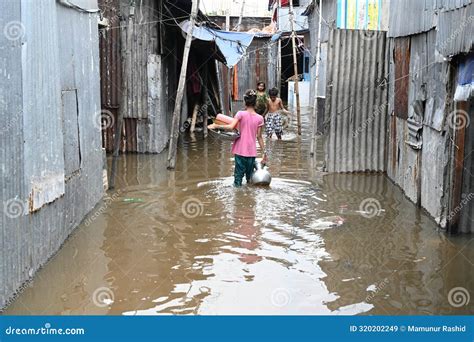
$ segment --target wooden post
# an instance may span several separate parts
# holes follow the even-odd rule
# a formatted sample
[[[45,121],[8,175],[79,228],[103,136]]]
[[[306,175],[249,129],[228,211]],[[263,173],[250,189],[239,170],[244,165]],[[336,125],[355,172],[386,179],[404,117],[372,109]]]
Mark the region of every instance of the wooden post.
[[[134,4],[130,4],[129,13],[126,29],[127,45],[122,41],[121,58],[122,73],[121,82],[121,92],[120,107],[118,111],[118,115],[115,127],[114,146],[110,180],[109,185],[109,189],[115,189],[115,180],[122,136],[124,113],[128,107],[126,104],[128,100],[128,86],[126,74],[126,71],[131,69],[131,52],[132,30],[134,23],[133,19],[134,15]]]
[[[456,124],[453,129],[454,139],[454,155],[453,184],[451,204],[450,213],[454,213],[448,223],[447,221],[449,232],[456,233],[459,228],[459,223],[461,216],[461,210],[459,210],[461,204],[464,165],[465,151],[466,129],[465,125],[457,129]],[[468,112],[468,102],[456,102],[456,115],[461,112]],[[456,117],[454,122],[458,122],[462,122],[462,118],[458,121]]]
[[[312,112],[312,123],[311,142],[310,155],[314,157],[315,153],[316,138],[318,127],[318,101],[319,83],[321,55],[321,42],[322,32],[321,34],[322,26],[322,6],[323,0],[320,0],[319,5],[319,21],[318,28],[319,26],[318,36],[316,57],[315,88],[314,100]]]
[[[197,102],[194,107],[193,113],[192,116],[190,131],[192,133],[194,133],[195,129],[196,122],[197,120],[197,116],[199,109],[199,105]]]
[[[226,84],[227,94],[228,108],[226,108],[226,115],[231,116],[232,116],[232,77],[231,68],[230,68],[226,66],[226,70],[227,80]],[[230,31],[230,14],[231,8],[228,8],[226,14],[226,31]],[[232,6],[231,3],[230,6]]]
[[[223,83],[224,78],[220,71],[220,66],[218,61],[216,59],[215,64],[217,76],[217,80],[218,94],[219,102],[221,109],[222,114],[227,114],[227,112],[225,108],[224,94],[224,90]]]
[[[168,169],[174,169],[176,165],[177,144],[179,135],[179,130],[181,110],[183,96],[186,80],[187,67],[192,40],[193,29],[195,24],[195,21],[199,4],[199,0],[192,0],[192,7],[189,25],[187,32],[186,40],[184,48],[182,63],[175,105],[174,109],[171,129],[169,150],[168,157]]]
[[[281,87],[282,59],[281,50],[282,46],[281,41],[281,37],[279,40],[278,38],[277,58],[277,82],[278,88],[281,92]],[[279,25],[279,18],[281,7],[281,0],[278,0],[277,15],[277,24]],[[279,26],[278,29],[279,31]]]
[[[294,26],[293,0],[289,0],[290,10],[289,17],[291,25],[292,37],[293,57],[294,71],[295,93],[296,97],[297,115],[297,119],[298,135],[301,135],[301,118],[300,99],[299,92],[298,69],[297,62],[296,39],[296,34]]]

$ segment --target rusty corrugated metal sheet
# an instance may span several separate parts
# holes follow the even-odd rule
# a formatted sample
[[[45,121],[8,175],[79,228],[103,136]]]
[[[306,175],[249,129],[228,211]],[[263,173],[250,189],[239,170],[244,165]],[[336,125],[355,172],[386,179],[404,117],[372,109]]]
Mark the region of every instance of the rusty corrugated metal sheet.
[[[388,49],[385,32],[372,32],[368,35],[366,31],[336,29],[331,31],[329,43],[328,60],[327,92],[325,116],[326,128],[326,163],[327,171],[332,172],[386,171],[386,157],[385,148],[387,132],[387,113],[388,101],[385,77],[388,70]]]
[[[390,54],[393,58],[391,65],[390,82],[390,112],[395,114],[392,118],[392,122],[390,136],[388,174],[391,179],[402,188],[407,197],[414,202],[420,204],[440,225],[444,226],[443,212],[445,207],[446,194],[450,186],[446,178],[449,166],[449,160],[447,147],[450,143],[448,135],[444,134],[445,122],[445,113],[450,111],[445,107],[449,97],[447,91],[449,87],[449,62],[438,62],[436,57],[435,44],[437,32],[433,29],[427,32],[409,37],[391,39],[392,50]],[[404,84],[398,85],[400,79],[404,80]]]
[[[173,82],[176,78],[173,67],[176,63],[177,50],[175,37],[167,37],[173,45],[165,47],[160,43],[164,37],[165,25],[158,25],[161,17],[161,2],[149,0],[137,2],[134,10],[134,14],[129,21],[130,7],[131,2],[123,0],[101,0],[100,7],[104,12],[104,18],[109,20],[109,27],[101,29],[101,83],[102,105],[103,112],[112,117],[113,126],[103,125],[102,139],[104,148],[109,152],[113,152],[113,144],[115,128],[120,107],[124,102],[124,120],[120,150],[124,152],[155,153],[161,152],[166,144],[168,133],[168,117],[172,109],[166,107],[174,101],[166,95],[175,93]],[[122,80],[126,89],[125,102],[121,100]],[[166,48],[164,61],[160,55],[159,48]],[[129,52],[128,64],[123,65],[125,52]]]
[[[246,54],[237,65],[238,71],[238,97],[234,97],[234,100],[241,100],[243,95],[247,89],[255,89],[258,82],[265,82],[267,86],[267,89],[277,86],[276,81],[277,77],[276,58],[276,50],[277,42],[271,42],[270,39],[261,39],[255,38],[249,47]]]
[[[158,2],[154,0],[144,0],[136,2],[135,13],[129,20],[130,6],[130,0],[121,0],[120,7],[121,14],[124,19],[121,23],[121,50],[130,53],[130,64],[122,67],[122,74],[127,92],[126,96],[124,118],[131,118],[142,119],[148,117],[148,89],[147,66],[149,55],[158,53],[158,29],[159,15],[160,11]],[[129,34],[127,28],[131,30]]]
[[[121,67],[120,44],[120,37],[119,0],[99,0],[99,7],[102,12],[103,18],[108,20],[108,27],[101,27],[99,31],[101,83],[101,99],[102,107],[107,109],[118,108],[120,104],[121,84]]]
[[[399,117],[404,119],[408,119],[408,94],[410,77],[409,79],[410,65],[410,38],[397,38],[394,42],[394,48],[393,55],[395,67],[395,85],[394,92],[395,90],[394,103],[394,114]]]
[[[474,124],[472,124],[474,119],[474,101],[470,100],[470,105],[466,103],[464,107],[465,111],[469,117],[471,124],[465,128],[464,153],[462,163],[463,163],[461,172],[463,173],[462,179],[461,196],[459,205],[461,210],[457,231],[461,233],[474,233],[474,176],[472,172],[474,169],[474,154],[472,153],[474,150]]]

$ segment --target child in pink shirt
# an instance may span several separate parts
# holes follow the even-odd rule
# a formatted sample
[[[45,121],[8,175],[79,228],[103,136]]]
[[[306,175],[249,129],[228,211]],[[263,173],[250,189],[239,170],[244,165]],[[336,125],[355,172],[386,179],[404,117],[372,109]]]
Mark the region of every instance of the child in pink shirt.
[[[244,174],[246,177],[247,183],[249,183],[254,169],[255,160],[257,156],[257,150],[256,145],[257,139],[263,154],[262,164],[266,164],[267,160],[267,156],[265,152],[262,131],[264,125],[264,121],[262,116],[255,112],[255,107],[257,98],[257,94],[255,90],[247,90],[244,96],[245,107],[245,111],[238,112],[231,123],[227,125],[219,125],[213,124],[208,126],[209,129],[215,129],[234,130],[240,123],[240,137],[233,142],[232,151],[235,161],[234,182],[234,186],[241,187]]]

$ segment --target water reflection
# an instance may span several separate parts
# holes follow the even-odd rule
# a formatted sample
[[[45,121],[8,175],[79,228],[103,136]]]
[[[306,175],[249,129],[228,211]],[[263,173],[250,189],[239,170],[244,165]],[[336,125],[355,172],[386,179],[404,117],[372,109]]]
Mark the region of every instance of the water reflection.
[[[272,183],[269,189],[246,186],[238,190],[232,187],[233,162],[229,144],[195,135],[181,142],[176,172],[166,171],[166,155],[127,155],[121,159],[117,191],[108,195],[113,201],[99,203],[97,209],[103,214],[78,228],[59,253],[39,273],[32,284],[7,310],[8,314],[124,314],[128,315],[189,314],[473,314],[472,302],[457,309],[449,304],[448,293],[454,287],[465,287],[474,297],[473,270],[474,256],[472,240],[466,237],[449,237],[438,231],[433,221],[404,198],[402,193],[383,175],[322,175],[316,171],[319,164],[309,159],[307,132],[301,138],[290,131],[283,141],[269,141]],[[322,158],[321,146],[318,151],[318,160]]]

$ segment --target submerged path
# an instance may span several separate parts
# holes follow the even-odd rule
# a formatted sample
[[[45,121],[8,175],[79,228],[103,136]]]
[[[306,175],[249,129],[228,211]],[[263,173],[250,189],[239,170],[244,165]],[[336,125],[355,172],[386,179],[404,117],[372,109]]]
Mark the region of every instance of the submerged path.
[[[474,245],[470,237],[449,237],[438,230],[436,224],[413,204],[383,175],[320,175],[309,158],[308,131],[304,130],[301,139],[290,130],[281,141],[269,141],[271,171],[274,178],[270,189],[247,187],[235,190],[232,186],[233,162],[229,143],[188,135],[179,147],[176,172],[166,171],[166,155],[127,155],[122,157],[116,191],[108,194],[70,238],[59,252],[36,276],[34,280],[7,310],[6,314],[124,314],[129,315],[184,314],[444,314],[473,314],[473,304],[453,306],[453,290],[460,287],[474,297]],[[308,115],[304,115],[303,120],[307,127]]]

